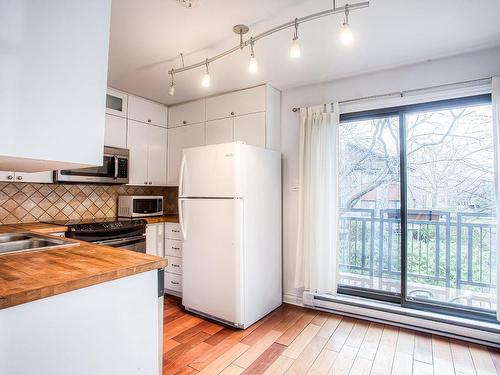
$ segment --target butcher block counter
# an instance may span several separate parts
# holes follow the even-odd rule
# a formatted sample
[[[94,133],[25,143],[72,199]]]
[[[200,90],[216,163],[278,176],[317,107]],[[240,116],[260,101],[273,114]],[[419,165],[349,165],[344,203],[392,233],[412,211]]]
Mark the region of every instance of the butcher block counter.
[[[0,255],[0,374],[19,375],[32,374],[71,375],[146,374],[157,374],[161,373],[163,330],[163,272],[166,262],[163,258],[127,250],[82,242],[75,246],[67,245],[45,250],[14,253]],[[64,232],[67,228],[55,225],[37,223],[0,226],[0,233],[27,232],[42,234]]]
[[[166,260],[155,256],[84,242],[80,242],[80,246],[71,246],[53,249],[0,255],[0,309],[25,303],[97,284],[140,273],[166,267]],[[31,224],[7,225],[0,226],[0,233],[24,232],[31,231],[44,234],[64,232],[67,228],[50,224],[35,223]]]
[[[165,222],[178,223],[179,223],[179,219],[178,215],[177,215],[171,214],[173,215],[166,215],[160,216],[148,217],[144,218],[147,222],[149,224],[153,224]]]

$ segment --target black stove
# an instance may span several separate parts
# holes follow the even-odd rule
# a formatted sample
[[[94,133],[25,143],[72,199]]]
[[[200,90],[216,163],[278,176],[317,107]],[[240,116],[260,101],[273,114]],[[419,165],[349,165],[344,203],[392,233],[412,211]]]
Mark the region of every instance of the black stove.
[[[98,244],[129,249],[141,252],[145,252],[145,234],[147,222],[143,219],[109,218],[99,218],[97,219],[69,220],[61,220],[49,222],[53,224],[67,226],[66,237]]]

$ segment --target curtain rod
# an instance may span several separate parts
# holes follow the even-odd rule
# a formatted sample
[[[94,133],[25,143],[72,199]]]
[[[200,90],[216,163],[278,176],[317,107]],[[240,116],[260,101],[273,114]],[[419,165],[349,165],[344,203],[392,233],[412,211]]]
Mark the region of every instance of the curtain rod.
[[[456,85],[460,85],[480,82],[486,84],[491,82],[491,77],[484,78],[444,84],[423,88],[406,90],[377,95],[367,96],[359,98],[350,99],[339,101],[339,104],[343,104],[366,100],[382,98],[389,97],[395,97],[397,96],[402,97],[408,94],[436,89],[448,87]],[[296,112],[300,110],[300,107],[293,107],[291,112]],[[333,102],[327,104],[333,105]],[[326,103],[322,105],[326,106]]]

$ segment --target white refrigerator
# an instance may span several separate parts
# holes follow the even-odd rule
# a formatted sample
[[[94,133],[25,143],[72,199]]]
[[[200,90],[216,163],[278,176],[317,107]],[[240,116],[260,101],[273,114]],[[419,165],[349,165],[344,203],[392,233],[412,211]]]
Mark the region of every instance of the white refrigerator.
[[[179,215],[183,240],[182,304],[188,310],[238,328],[247,328],[282,304],[281,203],[281,156],[279,152],[248,145],[240,142],[225,143],[184,149],[181,164],[179,187]]]

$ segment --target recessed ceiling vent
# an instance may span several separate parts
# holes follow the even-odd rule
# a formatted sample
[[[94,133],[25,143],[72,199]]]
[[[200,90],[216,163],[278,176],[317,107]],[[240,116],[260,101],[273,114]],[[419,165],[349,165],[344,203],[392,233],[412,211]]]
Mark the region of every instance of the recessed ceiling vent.
[[[199,1],[200,0],[177,0],[179,4],[186,8],[190,9],[198,5]]]

